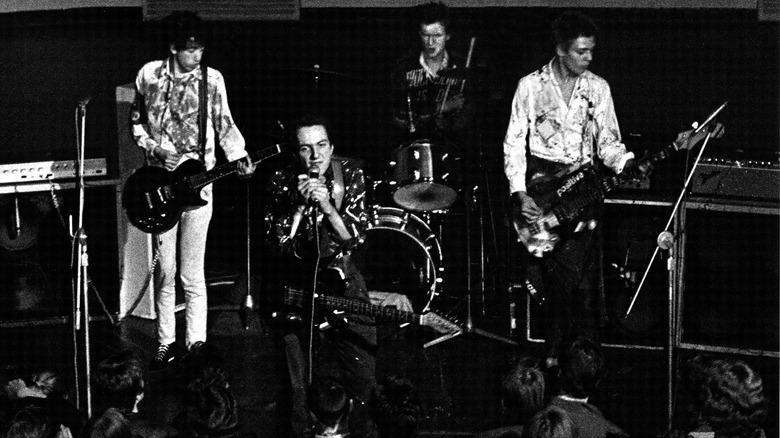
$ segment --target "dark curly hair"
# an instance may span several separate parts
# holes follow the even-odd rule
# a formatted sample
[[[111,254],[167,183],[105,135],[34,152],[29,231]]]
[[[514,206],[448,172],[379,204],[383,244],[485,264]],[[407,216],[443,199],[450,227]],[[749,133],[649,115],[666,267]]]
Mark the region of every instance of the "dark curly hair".
[[[713,362],[711,377],[706,380],[701,390],[702,401],[701,412],[701,418],[710,425],[719,437],[754,437],[761,428],[767,416],[768,402],[763,391],[762,377],[741,359],[727,358]]]
[[[566,11],[554,20],[552,24],[552,33],[554,42],[557,47],[562,47],[568,49],[573,41],[580,37],[590,37],[597,38],[599,31],[598,26],[594,20],[581,12],[575,11]]]

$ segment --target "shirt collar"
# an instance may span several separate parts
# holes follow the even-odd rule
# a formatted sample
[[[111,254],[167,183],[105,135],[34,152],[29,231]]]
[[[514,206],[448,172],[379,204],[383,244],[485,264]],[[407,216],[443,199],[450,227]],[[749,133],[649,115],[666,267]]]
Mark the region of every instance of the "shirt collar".
[[[424,53],[420,51],[419,63],[423,69],[429,77],[438,77],[437,73],[433,72],[425,62]],[[442,69],[446,68],[448,67],[449,55],[446,50],[444,53],[444,58],[442,62]]]
[[[179,79],[188,78],[194,77],[199,79],[201,74],[201,68],[199,67],[185,73],[180,73],[177,77],[175,74],[175,69],[174,67],[175,59],[173,55],[171,55],[164,64],[165,66],[164,74],[172,78],[181,78]]]

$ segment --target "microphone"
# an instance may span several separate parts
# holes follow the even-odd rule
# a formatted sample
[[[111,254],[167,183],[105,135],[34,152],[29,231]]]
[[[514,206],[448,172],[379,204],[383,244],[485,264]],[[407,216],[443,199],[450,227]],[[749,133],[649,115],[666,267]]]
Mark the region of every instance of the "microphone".
[[[309,179],[318,179],[319,177],[319,166],[315,164],[314,164],[309,167],[308,174]],[[317,201],[309,197],[309,201],[312,206],[316,206],[317,205]]]
[[[90,101],[92,97],[92,95],[90,94],[88,94],[80,100],[78,102],[78,107],[82,109],[84,109],[86,106]]]

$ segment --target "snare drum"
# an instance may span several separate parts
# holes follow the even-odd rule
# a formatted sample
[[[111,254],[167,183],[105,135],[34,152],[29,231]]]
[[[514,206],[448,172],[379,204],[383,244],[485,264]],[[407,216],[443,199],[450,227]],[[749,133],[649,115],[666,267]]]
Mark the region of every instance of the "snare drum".
[[[389,207],[374,207],[370,213],[365,242],[361,245],[357,262],[366,282],[369,291],[389,292],[403,294],[409,298],[415,311],[421,313],[429,307],[436,293],[438,269],[442,259],[441,248],[437,239],[428,226],[418,217],[401,209]]]
[[[396,161],[394,167],[394,177],[397,187],[393,195],[394,203],[408,210],[427,212],[446,209],[457,201],[457,192],[448,185],[453,176],[451,172],[454,159],[440,146],[432,144],[429,140],[416,140],[410,144],[396,149]]]

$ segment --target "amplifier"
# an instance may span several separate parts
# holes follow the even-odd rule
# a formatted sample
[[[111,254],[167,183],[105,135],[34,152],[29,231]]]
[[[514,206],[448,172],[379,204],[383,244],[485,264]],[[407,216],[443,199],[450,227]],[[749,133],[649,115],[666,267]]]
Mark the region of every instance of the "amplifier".
[[[41,162],[33,162],[6,164],[0,165],[0,185],[5,184],[11,184],[46,181],[76,178],[77,168],[77,161],[43,161]],[[92,158],[84,160],[84,177],[103,177],[107,176],[106,158]]]
[[[691,194],[702,195],[780,201],[780,163],[764,161],[740,160],[735,160],[715,158],[702,158],[691,180]]]

